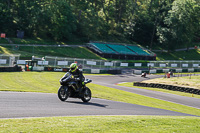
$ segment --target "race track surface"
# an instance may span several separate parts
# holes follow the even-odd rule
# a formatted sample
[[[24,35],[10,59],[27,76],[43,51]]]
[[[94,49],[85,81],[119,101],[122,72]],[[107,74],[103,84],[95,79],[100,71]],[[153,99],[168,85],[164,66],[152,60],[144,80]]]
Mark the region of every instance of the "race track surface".
[[[58,99],[57,94],[36,93],[22,92],[8,92],[0,91],[0,118],[14,118],[37,117],[41,117],[64,116],[68,116],[91,115],[156,115],[179,116],[192,116],[192,115],[175,112],[161,109],[154,108],[132,104],[101,99],[96,98],[92,98],[89,103],[84,103],[79,99],[69,98],[66,102],[62,102]],[[185,105],[197,108],[200,108],[200,99],[195,99],[197,98],[179,96],[171,94],[153,91],[135,88],[129,87],[124,87],[116,85],[117,83],[126,82],[140,81],[148,79],[162,77],[160,76],[152,75],[148,75],[147,78],[142,78],[138,75],[122,75],[102,76],[88,75],[85,77],[93,80],[93,83],[110,87],[130,92],[151,97],[168,101]]]
[[[58,99],[56,94],[34,93],[22,92],[24,93],[16,92],[0,92],[0,118],[15,118],[38,117],[44,117],[59,116],[63,116],[96,115],[158,115],[181,116],[191,116],[191,115],[160,109],[131,104],[106,100],[94,98],[88,103],[84,103],[79,99],[69,99],[65,102],[62,102]]]

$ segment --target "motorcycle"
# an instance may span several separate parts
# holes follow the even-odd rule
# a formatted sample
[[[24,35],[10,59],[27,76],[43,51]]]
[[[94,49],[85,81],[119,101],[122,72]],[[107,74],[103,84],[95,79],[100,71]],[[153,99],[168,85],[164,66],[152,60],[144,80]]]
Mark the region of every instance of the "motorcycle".
[[[74,98],[78,98],[82,100],[84,102],[89,102],[91,99],[91,91],[87,86],[86,88],[86,84],[90,83],[91,82],[93,81],[90,79],[85,79],[84,83],[85,83],[84,87],[80,90],[77,89],[79,88],[78,81],[81,79],[75,78],[74,78],[72,74],[68,72],[69,73],[67,73],[60,79],[60,83],[61,85],[58,90],[58,98],[62,101],[64,101],[68,99],[68,97]]]
[[[145,72],[143,73],[142,73],[141,77],[144,77],[145,79],[146,75],[146,72]]]

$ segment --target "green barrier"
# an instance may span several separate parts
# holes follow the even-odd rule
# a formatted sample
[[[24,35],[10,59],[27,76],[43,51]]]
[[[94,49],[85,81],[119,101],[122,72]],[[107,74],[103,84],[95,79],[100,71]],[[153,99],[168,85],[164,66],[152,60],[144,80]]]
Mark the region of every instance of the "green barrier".
[[[148,75],[149,71],[150,70],[142,70],[142,73],[146,72]]]
[[[129,68],[130,67],[134,67],[134,63],[128,63]]]
[[[89,73],[90,74],[91,73],[91,69],[83,69],[83,73]]]
[[[100,70],[100,73],[103,74],[107,74],[107,70]]]
[[[182,69],[182,72],[188,72],[188,69]]]
[[[198,69],[194,69],[194,72],[200,72],[200,69],[196,68]]]
[[[177,70],[173,69],[169,69],[170,73],[171,71],[174,72]]]
[[[147,64],[149,63],[142,63],[142,67],[147,67]]]
[[[158,73],[163,73],[163,70],[162,69],[158,69],[157,72]]]

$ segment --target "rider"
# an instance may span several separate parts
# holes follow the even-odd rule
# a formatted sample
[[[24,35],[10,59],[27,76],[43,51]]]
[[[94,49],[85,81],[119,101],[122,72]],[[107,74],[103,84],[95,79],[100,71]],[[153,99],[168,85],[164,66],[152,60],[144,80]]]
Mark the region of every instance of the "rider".
[[[74,77],[74,78],[78,79],[78,84],[79,86],[78,91],[82,91],[81,90],[85,85],[84,81],[85,79],[85,78],[82,73],[83,72],[79,70],[76,63],[72,63],[70,66],[70,70],[69,71]]]

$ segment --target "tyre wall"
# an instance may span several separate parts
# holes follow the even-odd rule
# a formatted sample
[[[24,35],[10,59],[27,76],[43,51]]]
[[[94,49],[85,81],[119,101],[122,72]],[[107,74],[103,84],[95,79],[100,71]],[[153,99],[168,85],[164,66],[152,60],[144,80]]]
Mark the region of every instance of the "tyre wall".
[[[160,84],[154,83],[146,83],[136,82],[132,84],[135,86],[147,87],[158,88],[170,90],[183,92],[195,94],[200,95],[200,89],[191,88],[187,87],[183,87],[171,85]]]
[[[16,66],[14,67],[0,67],[0,72],[18,72],[22,71],[22,68],[20,66]]]

